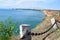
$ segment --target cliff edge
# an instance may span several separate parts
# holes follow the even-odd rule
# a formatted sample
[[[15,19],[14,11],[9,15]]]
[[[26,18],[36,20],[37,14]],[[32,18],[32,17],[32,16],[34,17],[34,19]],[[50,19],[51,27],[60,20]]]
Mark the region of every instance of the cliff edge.
[[[60,15],[60,10],[46,10],[42,11],[44,12],[46,16],[58,15]]]

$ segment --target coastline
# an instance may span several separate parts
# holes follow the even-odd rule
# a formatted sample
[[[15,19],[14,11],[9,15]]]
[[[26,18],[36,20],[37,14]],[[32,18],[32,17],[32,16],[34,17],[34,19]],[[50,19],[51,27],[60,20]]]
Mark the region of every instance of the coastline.
[[[35,33],[40,33],[40,32],[43,32],[46,30],[51,26],[51,23],[50,20],[52,17],[56,17],[57,19],[60,20],[60,16],[57,15],[57,16],[48,16],[46,15],[46,17],[43,19],[43,21],[36,26],[36,28],[34,28],[30,31]],[[50,36],[46,38],[46,40],[53,40],[53,39],[58,39],[59,40],[60,36],[58,38],[56,36],[60,35],[60,30],[57,30],[57,32],[55,32],[52,34]],[[45,37],[48,33],[52,31],[51,29],[49,32],[47,32],[46,34],[40,35],[39,36],[32,36],[32,40],[42,40],[43,37]],[[15,36],[13,37],[14,38],[14,40],[18,40],[20,38],[20,35],[17,36],[15,37]],[[59,32],[57,33],[57,32]],[[60,26],[60,25],[59,25]]]
[[[39,28],[38,26],[41,25],[41,24],[46,23],[48,22],[49,24],[51,24],[50,20],[51,18],[55,17],[56,19],[60,17],[59,15],[60,15],[60,10],[44,10],[42,11],[45,14],[45,17],[43,18],[43,21],[37,25],[35,28],[32,29],[32,32],[35,29],[35,30]],[[57,17],[56,17],[57,14]],[[46,22],[46,21],[48,21]],[[59,19],[60,20],[60,19]],[[43,25],[42,26],[43,26]]]
[[[40,32],[43,32],[46,31],[51,26],[51,18],[55,17],[58,20],[60,21],[60,17],[59,14],[57,15],[57,13],[56,12],[58,12],[59,13],[60,11],[59,12],[57,11],[55,12],[54,10],[53,11],[49,11],[47,12],[45,11],[45,12],[43,11],[45,13],[46,16],[41,23],[37,25],[37,27],[33,29],[32,32],[34,32],[34,33],[40,33]],[[55,32],[52,34],[46,40],[52,40],[55,39],[55,38],[52,37],[56,37],[56,39],[59,39],[56,36],[60,35],[59,33],[55,33]],[[36,39],[39,40],[39,39],[42,40],[43,37],[46,36],[50,31],[47,33],[43,35],[41,35],[36,37],[35,36],[32,36],[32,40],[36,40]],[[60,23],[59,26],[60,26]],[[57,35],[57,34],[59,34]],[[59,37],[60,38],[60,36]],[[53,14],[52,14],[53,13]],[[60,31],[60,30],[59,31]],[[55,35],[56,34],[56,35]],[[52,35],[53,35],[53,36]]]

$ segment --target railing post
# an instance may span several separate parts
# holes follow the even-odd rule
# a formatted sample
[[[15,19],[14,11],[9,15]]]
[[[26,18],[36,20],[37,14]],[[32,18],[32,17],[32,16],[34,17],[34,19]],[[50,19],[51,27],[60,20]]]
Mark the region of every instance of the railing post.
[[[55,19],[56,18],[52,18],[51,20],[52,26],[55,22],[55,25],[52,27],[55,29],[57,29],[57,23]]]
[[[20,40],[31,40],[31,35],[28,35],[28,33],[31,33],[30,25],[26,24],[22,24],[21,26],[20,24]]]

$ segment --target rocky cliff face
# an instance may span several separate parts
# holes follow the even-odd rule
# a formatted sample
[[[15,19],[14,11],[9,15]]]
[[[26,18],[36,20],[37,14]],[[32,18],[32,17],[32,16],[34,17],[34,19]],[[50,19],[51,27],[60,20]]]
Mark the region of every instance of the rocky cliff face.
[[[56,15],[60,15],[60,10],[44,10],[43,13],[44,11],[45,15],[49,16]]]

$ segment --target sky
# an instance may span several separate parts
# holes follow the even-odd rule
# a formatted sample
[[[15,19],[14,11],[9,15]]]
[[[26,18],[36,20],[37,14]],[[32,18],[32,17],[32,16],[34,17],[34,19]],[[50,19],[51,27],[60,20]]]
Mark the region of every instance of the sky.
[[[27,9],[25,8],[34,9],[51,9],[60,10],[60,0],[0,0],[0,9],[4,9],[17,8],[22,8]]]

